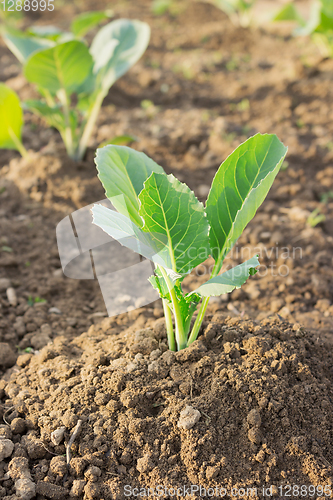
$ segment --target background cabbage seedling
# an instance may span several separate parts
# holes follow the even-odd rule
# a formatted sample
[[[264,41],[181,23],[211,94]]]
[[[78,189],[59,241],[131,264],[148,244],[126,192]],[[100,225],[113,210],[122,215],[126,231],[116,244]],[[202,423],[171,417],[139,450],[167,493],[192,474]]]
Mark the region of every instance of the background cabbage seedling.
[[[302,16],[292,1],[288,3],[275,15],[273,21],[293,21],[297,22],[298,26],[293,32],[294,36],[311,36],[312,40],[316,43],[321,53],[325,57],[333,57],[333,0],[316,0],[312,3],[308,21]]]
[[[208,1],[220,9],[228,16],[232,23],[236,26],[240,26],[246,28],[251,24],[252,18],[252,9],[256,1],[257,0],[206,0]]]
[[[27,152],[22,143],[21,135],[21,131],[23,124],[23,114],[19,99],[16,93],[10,88],[1,82],[0,85],[0,148],[5,149],[14,149],[19,151],[22,156],[27,156]]]
[[[167,175],[162,168],[144,154],[126,147],[108,146],[97,151],[96,161],[99,177],[116,212],[97,204],[92,209],[94,223],[123,245],[151,260],[155,266],[155,272],[149,281],[162,297],[170,350],[184,349],[197,338],[210,297],[228,293],[242,285],[250,275],[255,274],[260,261],[255,257],[219,275],[225,258],[265,198],[285,157],[287,150],[275,135],[257,134],[239,146],[221,165],[214,178],[205,206],[200,203],[188,186],[171,175]],[[191,270],[207,259],[210,254],[216,260],[210,279],[195,290],[187,294],[183,292],[181,283]],[[191,320],[200,302],[200,308],[192,329]]]
[[[146,49],[150,38],[150,29],[147,24],[136,20],[119,19],[102,27],[93,40],[89,49],[84,41],[75,39],[73,34],[68,41],[64,41],[64,36],[56,35],[44,38],[6,35],[5,42],[24,64],[24,73],[28,81],[36,85],[42,97],[42,100],[30,100],[25,102],[25,108],[41,116],[52,126],[59,130],[65,144],[69,156],[76,160],[83,158],[103,101],[111,86],[138,61]],[[74,30],[81,34],[89,27],[83,23],[77,23]]]

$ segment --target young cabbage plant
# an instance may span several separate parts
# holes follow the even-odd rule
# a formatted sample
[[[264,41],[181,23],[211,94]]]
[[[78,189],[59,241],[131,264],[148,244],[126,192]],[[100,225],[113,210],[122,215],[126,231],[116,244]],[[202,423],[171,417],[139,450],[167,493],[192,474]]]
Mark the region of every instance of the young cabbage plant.
[[[22,142],[21,136],[21,132],[23,124],[23,113],[19,98],[15,92],[5,84],[0,83],[0,114],[1,118],[0,123],[0,149],[13,149],[19,151],[22,156],[27,157],[28,154]]]
[[[298,25],[293,32],[294,36],[311,36],[312,40],[318,47],[323,57],[333,57],[333,0],[316,0],[312,3],[308,21],[302,16],[292,1],[288,3],[275,15],[273,21],[295,21]]]
[[[58,44],[77,39],[81,40],[86,34],[107,19],[113,17],[113,12],[109,10],[105,11],[91,11],[80,14],[74,18],[71,24],[70,31],[64,31],[57,27],[52,25],[36,26],[30,26],[27,30],[22,31],[7,25],[4,30],[3,38],[8,47],[18,59],[23,64],[31,54],[37,50],[54,46]]]
[[[224,12],[235,26],[240,26],[244,28],[249,27],[251,23],[252,19],[252,9],[256,1],[257,0],[206,0],[214,5]]]
[[[287,149],[275,135],[257,134],[239,146],[220,166],[214,178],[205,206],[196,197],[186,184],[182,183],[172,175],[167,175],[161,167],[144,154],[122,146],[107,146],[97,151],[96,160],[98,175],[115,210],[111,210],[101,205],[94,205],[92,211],[94,223],[123,245],[152,261],[156,270],[149,280],[162,299],[166,323],[169,347],[172,351],[184,349],[196,340],[211,296],[219,296],[240,287],[255,272],[259,262],[257,256],[221,274],[223,261],[265,198],[283,162]],[[205,261],[210,255],[215,263],[209,280],[190,293],[184,293],[181,282],[195,267]],[[191,321],[198,306],[199,311],[192,327]]]
[[[21,37],[6,39],[7,44],[23,63],[25,76],[29,82],[35,84],[42,97],[40,100],[29,100],[24,103],[25,108],[45,119],[49,125],[55,127],[61,134],[69,156],[75,160],[82,160],[93,131],[103,101],[112,85],[138,61],[148,46],[151,31],[147,24],[136,20],[119,19],[108,24],[101,28],[93,40],[89,49],[83,41],[74,39],[63,41],[33,37],[26,39]],[[76,27],[81,32],[83,28]]]

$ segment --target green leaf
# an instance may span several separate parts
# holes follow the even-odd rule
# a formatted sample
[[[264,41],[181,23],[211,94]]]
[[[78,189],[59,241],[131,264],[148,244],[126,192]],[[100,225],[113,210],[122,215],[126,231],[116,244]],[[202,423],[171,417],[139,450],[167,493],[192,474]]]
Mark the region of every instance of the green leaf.
[[[187,295],[198,294],[202,297],[218,296],[223,294],[232,292],[236,288],[240,288],[250,276],[254,275],[257,272],[255,268],[260,265],[257,255],[247,261],[209,280],[194,291]]]
[[[138,196],[141,204],[139,213],[144,221],[143,231],[150,233],[152,240],[165,244],[169,253],[173,271],[180,274],[186,274],[197,265],[205,260],[209,255],[208,234],[208,225],[203,206],[186,184],[182,183],[172,175],[167,176],[156,173],[152,173],[150,177],[144,182],[144,188]]]
[[[302,25],[306,23],[299,13],[293,2],[290,2],[283,6],[283,8],[274,16],[273,21],[296,21],[300,23]]]
[[[25,66],[25,75],[28,81],[48,90],[55,95],[60,89],[64,89],[69,93],[76,91],[88,76],[92,66],[92,58],[85,44],[79,41],[70,41],[48,49],[40,51],[32,55],[28,60]]]
[[[148,45],[150,36],[150,29],[149,25],[143,22],[135,20],[119,19],[108,24],[100,29],[93,41],[90,50],[94,60],[94,73],[98,74],[101,87],[106,94],[115,81],[128,71],[130,67],[136,63],[145,51]]]
[[[118,212],[129,217],[133,221],[140,227],[144,224],[139,214],[139,204],[138,195],[143,189],[145,180],[150,176],[153,171],[165,175],[163,168],[157,164],[143,153],[139,152],[127,147],[121,146],[107,146],[97,150],[95,162],[98,170],[98,176],[105,190],[106,195],[110,200]]]
[[[333,5],[332,0],[321,0],[322,8],[322,12],[329,18],[333,20]]]
[[[126,247],[143,256],[166,269],[171,269],[171,260],[166,246],[164,242],[153,239],[151,235],[143,231],[134,223],[128,218],[122,214],[101,205],[94,205],[92,209],[93,218],[93,222],[103,230],[110,236]]]
[[[264,200],[279,170],[287,151],[287,149],[275,135],[257,134],[242,144],[224,161],[215,175],[206,205],[207,215],[210,225],[210,245],[214,259],[219,261],[221,265],[223,259],[235,243],[248,223],[254,216],[258,208]]]
[[[171,280],[173,287],[175,291],[181,315],[185,328],[186,335],[190,326],[190,322],[193,315],[197,308],[197,306],[201,299],[201,296],[195,293],[189,294],[185,296],[184,295],[181,284]],[[152,285],[158,292],[161,298],[166,299],[168,302],[169,306],[173,311],[171,298],[169,293],[168,288],[162,275],[158,268],[155,271],[155,275],[151,276],[148,280]]]
[[[129,143],[138,141],[137,137],[129,135],[123,135],[119,136],[116,136],[109,140],[102,143],[97,147],[100,148],[104,147],[108,145],[125,145]]]
[[[84,37],[87,33],[101,22],[106,19],[111,18],[110,13],[101,11],[94,11],[90,12],[85,12],[77,16],[74,20],[71,25],[71,30],[76,37]]]
[[[4,40],[6,44],[11,51],[17,58],[21,63],[25,63],[32,54],[37,51],[42,50],[46,48],[52,47],[56,44],[53,41],[46,39],[35,37],[33,36],[31,37],[18,33],[7,32],[4,36]]]
[[[1,118],[0,123],[0,148],[11,149],[17,149],[17,140],[21,141],[21,131],[23,123],[23,114],[19,98],[15,92],[4,84],[0,82],[0,114]]]
[[[56,105],[55,107],[50,107],[45,103],[41,101],[37,100],[28,100],[23,103],[24,109],[25,109],[43,118],[53,127],[57,128],[58,130],[65,128],[64,117],[62,110],[60,105]]]
[[[47,26],[33,26],[28,29],[26,33],[35,37],[45,38],[50,40],[57,41],[61,35],[65,34],[62,30],[55,26],[49,25],[45,25]]]

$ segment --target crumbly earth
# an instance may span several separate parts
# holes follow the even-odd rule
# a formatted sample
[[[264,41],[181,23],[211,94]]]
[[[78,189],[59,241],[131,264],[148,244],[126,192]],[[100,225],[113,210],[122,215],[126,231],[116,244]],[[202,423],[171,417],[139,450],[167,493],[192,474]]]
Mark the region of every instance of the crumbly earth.
[[[29,163],[13,151],[0,151],[0,416],[0,498],[16,499],[76,498],[124,498],[124,485],[224,485],[229,494],[232,487],[295,484],[329,484],[332,477],[332,365],[330,354],[333,338],[333,126],[331,118],[333,61],[321,58],[316,48],[305,39],[292,39],[289,27],[266,24],[256,30],[234,28],[222,12],[202,2],[177,1],[178,10],[157,17],[150,12],[150,0],[111,2],[116,16],[146,20],[152,27],[151,44],[142,59],[114,86],[106,98],[85,160],[76,164],[67,157],[58,133],[27,112],[22,139],[32,158]],[[200,200],[204,202],[212,179],[221,161],[243,140],[257,132],[276,133],[289,148],[288,159],[260,210],[243,234],[225,265],[235,265],[259,252],[262,269],[242,288],[225,297],[212,299],[207,320],[198,343],[192,352],[170,355],[166,349],[160,302],[109,319],[97,281],[67,279],[62,273],[54,231],[61,219],[79,208],[105,198],[94,167],[94,151],[100,143],[116,135],[131,134],[139,139],[132,146],[146,153],[192,188]],[[105,8],[105,1],[69,3],[49,14],[29,13],[22,24],[53,24],[68,30],[70,20],[77,11]],[[22,76],[18,62],[0,40],[0,79],[15,89],[23,100],[37,95]],[[192,289],[208,278],[209,261],[186,279],[186,288]],[[79,418],[83,425],[71,449],[72,461],[68,468],[63,452]],[[308,216],[315,210],[326,218],[312,227]],[[58,429],[56,435],[65,440],[54,446],[50,433]]]
[[[15,444],[8,463],[4,461],[0,470],[0,478],[8,496],[15,491],[12,469],[22,465],[17,461],[23,457],[29,460],[31,479],[40,498],[126,499],[124,488],[149,488],[200,485],[204,488],[225,488],[229,495],[233,488],[256,488],[271,487],[275,495],[279,494],[279,487],[291,484],[323,486],[332,484],[332,441],[333,419],[331,408],[333,393],[332,375],[333,363],[326,345],[298,325],[274,318],[258,321],[227,316],[218,312],[208,319],[202,336],[188,349],[174,354],[166,348],[164,318],[156,319],[156,311],[146,309],[145,314],[139,310],[104,320],[70,341],[67,336],[59,336],[36,355],[23,354],[19,357],[8,381],[2,381],[1,390],[5,402],[4,419],[7,424],[0,427],[0,432]],[[82,422],[81,430],[71,447],[71,460],[66,464],[65,447],[78,422]],[[58,444],[53,442],[52,433],[62,428],[65,434]],[[187,408],[182,420],[179,415]],[[197,493],[193,498],[203,498]],[[52,496],[55,490],[59,496]]]

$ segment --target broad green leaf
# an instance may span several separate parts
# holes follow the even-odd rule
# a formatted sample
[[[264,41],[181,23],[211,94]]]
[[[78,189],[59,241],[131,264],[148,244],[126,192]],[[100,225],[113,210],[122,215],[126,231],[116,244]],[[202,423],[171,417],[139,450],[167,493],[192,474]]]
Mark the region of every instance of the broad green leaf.
[[[305,22],[303,18],[302,18],[293,2],[290,2],[283,6],[281,10],[274,16],[273,21],[296,21],[300,23],[301,25],[305,24]]]
[[[101,22],[106,19],[111,17],[109,12],[97,11],[90,12],[85,12],[77,16],[74,20],[71,25],[71,30],[76,37],[84,37],[87,33]]]
[[[93,219],[93,223],[98,226],[114,239],[124,246],[145,257],[155,263],[162,266],[167,269],[171,269],[171,262],[167,247],[163,241],[154,240],[150,234],[143,231],[133,222],[127,217],[122,214],[101,205],[94,205],[92,209]]]
[[[106,94],[115,81],[128,71],[130,67],[136,63],[145,51],[148,45],[150,36],[150,27],[146,23],[135,20],[119,19],[108,24],[100,29],[93,41],[90,50],[94,60],[94,73],[98,75],[101,87]]]
[[[333,20],[333,4],[332,0],[321,0],[322,8],[322,12],[329,18]]]
[[[19,98],[15,92],[4,84],[0,82],[0,114],[1,118],[0,123],[0,148],[9,149],[17,149],[17,140],[21,141],[21,130],[23,123],[23,114]]]
[[[55,107],[50,107],[45,103],[41,101],[37,100],[28,100],[23,103],[24,109],[32,112],[43,118],[52,126],[59,130],[65,128],[64,117],[62,110],[60,105],[56,105]]]
[[[194,291],[189,294],[188,297],[192,294],[198,294],[202,297],[218,296],[232,291],[236,288],[240,288],[245,282],[249,276],[253,275],[257,272],[255,268],[260,265],[257,255],[247,261],[209,280]]]
[[[109,140],[102,143],[97,147],[100,148],[104,147],[108,145],[126,145],[129,143],[138,141],[137,137],[129,135],[122,135],[120,136],[116,136]]]
[[[163,168],[157,164],[143,153],[134,150],[124,146],[107,146],[97,150],[95,162],[98,170],[98,176],[105,190],[105,194],[110,200],[117,211],[124,215],[128,216],[140,227],[144,224],[139,214],[139,204],[138,195],[143,189],[145,180],[150,176],[153,171],[165,175]]]
[[[248,223],[254,216],[258,208],[264,200],[279,170],[287,151],[287,149],[275,135],[257,134],[242,144],[224,161],[215,175],[207,201],[206,208],[208,220],[210,224],[210,244],[213,257],[222,264],[222,260],[235,243]]]
[[[28,81],[46,89],[54,95],[61,89],[65,89],[68,93],[74,92],[84,81],[87,77],[92,67],[92,58],[85,44],[79,41],[70,41],[63,44],[57,45],[53,48],[40,51],[32,55],[28,60],[25,66],[25,75]]]
[[[47,26],[33,26],[28,29],[26,33],[33,36],[43,38],[49,39],[50,40],[57,41],[61,35],[65,34],[62,30],[55,26],[49,25],[45,25]]]
[[[20,62],[24,64],[31,55],[37,51],[52,47],[56,44],[51,40],[40,38],[33,36],[29,37],[22,34],[15,34],[11,32],[7,32],[4,36],[4,40],[6,44],[11,51],[17,58]]]
[[[208,232],[208,222],[205,216],[203,205],[198,200],[186,184],[182,183],[172,175],[163,175],[153,172],[144,184],[144,188],[139,195],[140,205],[139,213],[144,221],[143,231],[148,232],[154,241],[165,243],[172,263],[172,271],[184,275],[207,258],[209,253]]]

